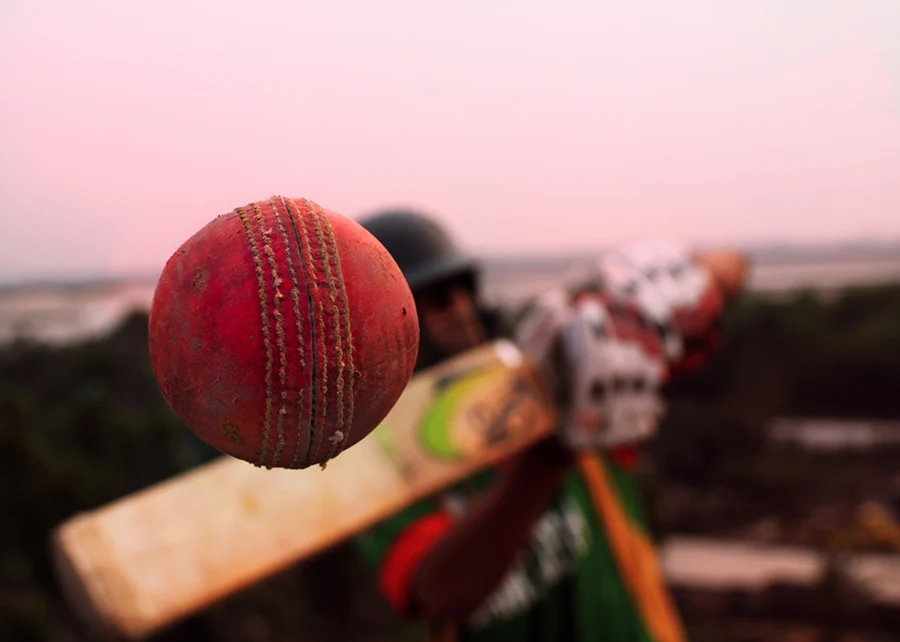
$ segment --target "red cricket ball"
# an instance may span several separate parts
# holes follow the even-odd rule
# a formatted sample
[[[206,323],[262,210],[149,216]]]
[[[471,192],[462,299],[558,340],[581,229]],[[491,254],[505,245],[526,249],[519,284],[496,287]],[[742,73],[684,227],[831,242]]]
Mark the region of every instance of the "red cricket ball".
[[[169,259],[156,286],[149,319],[149,347],[152,370],[166,402],[199,438],[226,454],[266,468],[304,468],[326,462],[370,433],[394,406],[412,376],[418,350],[419,329],[414,300],[404,276],[387,250],[358,223],[307,200],[276,196],[217,217],[186,241]]]

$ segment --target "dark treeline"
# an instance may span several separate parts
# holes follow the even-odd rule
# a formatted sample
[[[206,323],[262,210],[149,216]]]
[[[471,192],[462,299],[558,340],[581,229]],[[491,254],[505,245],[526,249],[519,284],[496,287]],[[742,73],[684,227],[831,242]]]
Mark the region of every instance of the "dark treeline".
[[[761,518],[775,516],[796,523],[805,519],[815,507],[863,501],[867,492],[877,492],[898,469],[895,452],[885,448],[877,453],[822,455],[787,449],[775,449],[766,443],[765,430],[772,419],[781,416],[824,418],[900,419],[900,285],[849,289],[837,297],[824,299],[809,291],[784,300],[745,299],[727,318],[728,342],[708,368],[670,389],[670,412],[652,448],[654,466],[647,481],[653,494],[658,531],[728,533]]]
[[[813,507],[867,492],[863,477],[878,485],[877,470],[890,471],[887,455],[839,458],[778,451],[766,446],[763,432],[768,421],[779,415],[899,418],[900,414],[900,285],[849,290],[827,301],[807,292],[782,300],[745,299],[728,317],[729,340],[719,356],[702,372],[672,388],[669,416],[651,447],[647,489],[658,533],[684,532],[733,533],[764,517],[779,517],[784,523],[801,522]],[[50,529],[78,511],[93,508],[194,466],[217,455],[184,428],[159,395],[147,361],[147,315],[136,312],[106,338],[58,349],[22,342],[0,348],[0,640],[89,640],[61,600],[47,554]],[[314,639],[360,639],[363,626],[377,636],[397,629],[347,547],[341,547],[254,588],[158,636],[158,641],[298,640],[308,631]]]

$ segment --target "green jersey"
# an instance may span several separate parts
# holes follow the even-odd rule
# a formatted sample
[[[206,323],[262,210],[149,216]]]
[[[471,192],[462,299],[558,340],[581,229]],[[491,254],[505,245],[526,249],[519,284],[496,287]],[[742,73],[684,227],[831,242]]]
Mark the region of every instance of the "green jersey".
[[[648,560],[645,516],[641,508],[637,484],[628,467],[594,453],[581,459],[583,464],[569,472],[552,503],[533,526],[528,543],[497,588],[467,622],[459,624],[452,638],[461,642],[525,641],[622,642],[659,642],[682,639],[680,629],[664,593],[653,559]],[[404,610],[409,580],[422,556],[449,530],[455,518],[466,510],[467,503],[489,488],[499,472],[491,468],[440,494],[418,503],[376,526],[357,540],[364,557],[376,568],[383,593],[400,612]]]

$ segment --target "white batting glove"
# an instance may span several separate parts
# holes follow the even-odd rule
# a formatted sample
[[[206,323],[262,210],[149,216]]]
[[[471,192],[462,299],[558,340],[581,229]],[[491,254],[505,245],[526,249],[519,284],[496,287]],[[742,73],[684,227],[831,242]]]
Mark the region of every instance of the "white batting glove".
[[[561,289],[541,296],[518,326],[515,338],[520,348],[536,366],[557,397],[560,418],[559,437],[564,444],[573,449],[605,449],[645,439],[655,431],[664,409],[659,392],[666,370],[665,362],[660,350],[656,355],[641,340],[624,336],[621,327],[609,313],[600,296],[583,295],[576,298]]]
[[[621,336],[616,323],[598,297],[586,297],[575,304],[574,313],[563,333],[562,362],[568,376],[567,397],[562,409],[560,430],[562,441],[574,449],[607,449],[644,440],[655,432],[664,411],[660,388],[666,375],[666,365],[662,354],[652,354],[640,340]]]
[[[684,355],[685,333],[696,316],[703,313],[704,300],[713,293],[715,286],[710,274],[694,261],[688,247],[682,244],[654,241],[630,244],[605,254],[596,262],[596,272],[593,277],[612,300],[633,305],[644,318],[655,326],[661,337],[669,362],[676,361]]]

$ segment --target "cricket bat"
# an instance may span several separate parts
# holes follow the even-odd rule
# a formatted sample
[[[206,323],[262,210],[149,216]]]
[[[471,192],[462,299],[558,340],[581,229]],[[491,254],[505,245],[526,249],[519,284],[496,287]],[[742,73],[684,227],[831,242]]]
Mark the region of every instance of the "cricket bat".
[[[103,639],[140,640],[264,578],[359,533],[417,501],[501,460],[550,434],[555,421],[554,408],[535,371],[513,343],[500,339],[415,375],[392,410],[371,434],[330,462],[325,469],[264,469],[226,456],[90,512],[77,515],[60,525],[52,534],[51,549],[60,584],[70,604],[86,626]]]

